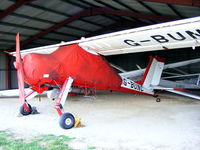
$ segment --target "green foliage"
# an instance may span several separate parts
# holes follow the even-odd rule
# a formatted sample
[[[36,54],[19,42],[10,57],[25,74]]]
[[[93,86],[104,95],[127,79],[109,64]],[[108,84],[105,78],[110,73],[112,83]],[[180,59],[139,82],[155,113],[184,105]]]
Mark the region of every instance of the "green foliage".
[[[45,135],[38,137],[33,138],[33,139],[28,142],[23,139],[15,139],[9,132],[5,131],[0,131],[0,149],[7,150],[56,150],[73,150],[66,144],[69,142],[74,139],[66,136]]]
[[[92,146],[88,147],[88,150],[95,150],[96,148]]]
[[[11,133],[7,131],[0,131],[0,150],[73,150],[73,148],[69,147],[68,144],[70,142],[76,138],[71,138],[67,136],[62,135],[58,136],[52,135],[53,134],[39,136],[28,140],[28,141],[26,140],[13,137]],[[96,148],[92,146],[90,146],[89,145],[88,150],[95,150]]]

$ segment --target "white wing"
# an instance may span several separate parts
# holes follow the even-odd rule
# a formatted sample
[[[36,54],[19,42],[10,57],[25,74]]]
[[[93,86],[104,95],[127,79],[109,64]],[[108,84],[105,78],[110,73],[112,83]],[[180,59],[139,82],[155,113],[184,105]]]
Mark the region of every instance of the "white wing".
[[[22,51],[22,56],[28,53],[38,53],[47,54],[52,52],[59,48],[59,46],[72,44],[77,43],[86,50],[92,51],[98,53],[102,55],[111,55],[129,53],[134,53],[150,51],[159,50],[163,50],[180,48],[189,47],[195,47],[200,46],[200,17],[193,18],[176,21],[143,27],[122,31],[88,38],[83,38],[80,40],[68,42],[61,42],[63,43],[48,46],[30,49]],[[11,53],[14,55],[16,53]]]

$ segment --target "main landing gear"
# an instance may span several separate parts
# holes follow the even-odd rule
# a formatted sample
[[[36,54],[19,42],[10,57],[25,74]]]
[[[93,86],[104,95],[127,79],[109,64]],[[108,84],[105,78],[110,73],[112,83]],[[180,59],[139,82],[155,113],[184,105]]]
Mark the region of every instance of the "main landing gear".
[[[75,124],[75,120],[74,116],[70,113],[65,113],[63,107],[65,103],[69,92],[72,84],[73,83],[73,79],[70,77],[66,79],[64,83],[59,96],[56,103],[55,108],[56,109],[58,114],[60,117],[59,124],[61,128],[66,129],[71,129]]]
[[[73,80],[70,76],[68,79],[67,77],[63,85],[58,98],[56,102],[55,108],[57,112],[60,117],[59,122],[60,127],[64,129],[70,129],[75,126],[76,120],[72,114],[64,112],[64,111],[63,107],[65,103],[69,92],[72,84],[73,82]],[[20,108],[20,114],[25,115],[25,116],[30,114],[34,112],[35,109],[36,111],[35,107],[30,107],[32,106],[25,101],[27,100],[24,100],[21,107]],[[26,96],[25,99],[27,98]]]

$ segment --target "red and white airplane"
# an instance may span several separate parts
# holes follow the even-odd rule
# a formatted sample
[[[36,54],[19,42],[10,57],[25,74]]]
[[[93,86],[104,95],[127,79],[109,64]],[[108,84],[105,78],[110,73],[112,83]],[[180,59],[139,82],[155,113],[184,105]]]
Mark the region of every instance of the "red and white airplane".
[[[69,129],[73,127],[75,122],[74,116],[72,114],[64,112],[63,107],[68,95],[72,90],[74,88],[81,88],[84,92],[89,88],[92,92],[96,89],[107,90],[148,95],[155,96],[159,102],[160,100],[155,92],[156,89],[181,92],[180,89],[159,86],[162,72],[164,68],[164,63],[165,59],[157,57],[151,57],[148,65],[146,69],[140,70],[134,72],[116,73],[106,60],[101,55],[109,55],[144,52],[149,51],[174,49],[188,47],[194,48],[200,46],[200,17],[187,19],[137,28],[99,36],[88,38],[83,38],[80,40],[69,42],[62,42],[58,44],[36,48],[20,51],[20,44],[19,33],[16,37],[16,53],[12,53],[12,55],[16,56],[15,68],[17,69],[18,79],[18,83],[20,94],[20,113],[23,115],[29,115],[32,110],[31,105],[27,103],[27,99],[33,95],[40,94],[45,91],[49,91],[47,96],[53,99],[56,98],[55,108],[60,116],[60,126],[65,129]],[[134,73],[139,74],[143,73],[141,80],[137,81],[130,80]],[[30,85],[30,87],[33,91],[26,95],[24,93],[24,82]],[[200,61],[200,59],[195,59],[193,63]],[[176,66],[180,66],[183,64],[173,64]],[[186,64],[191,63],[189,60]],[[59,91],[59,95],[55,94]]]

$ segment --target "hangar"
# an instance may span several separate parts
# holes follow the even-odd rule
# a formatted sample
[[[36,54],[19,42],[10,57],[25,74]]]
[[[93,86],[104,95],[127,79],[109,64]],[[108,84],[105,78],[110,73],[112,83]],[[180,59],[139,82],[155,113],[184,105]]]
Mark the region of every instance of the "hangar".
[[[200,102],[172,95],[162,96],[164,100],[162,103],[156,103],[154,97],[145,96],[137,97],[133,94],[113,93],[100,93],[96,101],[89,99],[83,101],[83,96],[69,97],[73,99],[66,102],[70,105],[65,105],[66,110],[81,117],[86,126],[83,128],[69,130],[66,132],[58,127],[56,122],[58,117],[52,110],[51,101],[44,98],[42,102],[35,99],[30,101],[32,105],[37,105],[41,114],[28,117],[15,117],[16,109],[19,105],[16,98],[2,98],[0,101],[0,120],[1,126],[0,130],[12,130],[18,135],[27,138],[37,135],[46,134],[65,135],[78,138],[72,142],[67,144],[76,149],[95,149],[92,145],[100,149],[175,149],[179,150],[186,149],[199,149],[199,111]],[[8,54],[15,50],[15,35],[19,32],[21,36],[21,50],[59,43],[63,41],[71,41],[94,36],[130,29],[177,20],[191,18],[200,16],[200,0],[75,0],[56,0],[52,1],[40,0],[0,0],[0,90],[17,89],[17,72],[12,64],[16,59]],[[127,71],[138,70],[147,66],[149,56],[156,56],[166,58],[166,64],[171,63],[199,58],[199,43],[195,43],[198,44],[187,48],[158,51],[114,55],[105,57],[112,65]],[[199,78],[200,63],[196,63],[177,69],[167,71],[173,75],[182,74],[184,78],[188,74],[194,74]],[[199,27],[197,27],[196,37],[200,36]]]
[[[83,37],[88,37],[134,28],[170,21],[200,16],[200,2],[197,0],[165,0],[167,1],[159,0],[82,0],[78,1],[70,0],[58,0],[54,1],[36,0],[2,0],[0,3],[0,51],[0,89],[10,89],[17,88],[16,71],[13,66],[14,58],[6,54],[5,51],[9,52],[15,50],[15,36],[18,31],[21,35],[21,49],[25,49],[59,43],[62,41],[70,41],[80,39]],[[117,55],[105,57],[107,60],[121,67],[126,70],[131,70],[138,69],[135,64],[138,64],[142,69],[148,64],[148,56],[151,55],[163,57],[167,58],[167,63],[178,61],[186,60],[199,57],[199,49],[198,47],[194,50],[190,50],[193,48],[188,48],[180,50],[166,51],[158,51],[143,53]],[[199,65],[191,65],[184,68],[184,71],[190,73],[199,73]]]

